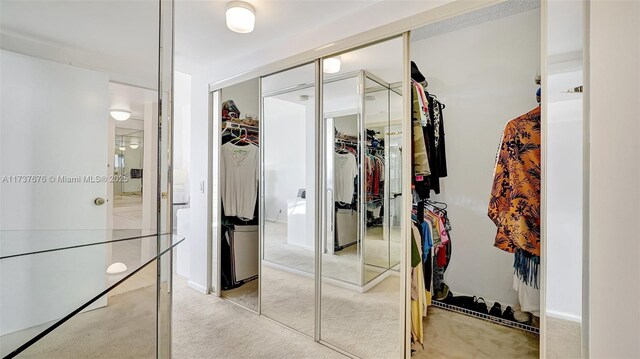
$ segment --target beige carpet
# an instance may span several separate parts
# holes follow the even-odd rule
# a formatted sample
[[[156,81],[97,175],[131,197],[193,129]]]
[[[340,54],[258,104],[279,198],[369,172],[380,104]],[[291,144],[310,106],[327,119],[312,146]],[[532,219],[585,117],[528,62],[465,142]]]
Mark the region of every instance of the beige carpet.
[[[299,334],[226,301],[211,295],[203,295],[177,282],[174,293],[173,330],[173,358],[180,359],[219,358],[229,359],[274,358],[314,358],[321,359],[344,358],[344,356]]]
[[[254,311],[258,311],[258,287],[259,281],[256,279],[249,282],[245,283],[241,286],[230,290],[222,290],[221,295],[225,298]]]
[[[580,323],[547,316],[547,321],[546,325],[547,331],[547,353],[546,358],[551,359],[577,359],[582,357],[581,338],[581,325]]]
[[[109,297],[108,306],[80,314],[74,317],[30,347],[18,356],[22,358],[72,359],[97,358],[155,358],[156,348],[156,294],[155,285],[125,293]],[[25,337],[19,332],[3,336],[2,355],[25,342]],[[52,323],[48,323],[31,332],[31,336],[36,334]],[[11,339],[11,335],[19,336],[20,342]]]
[[[499,325],[461,314],[434,307],[429,307],[427,317],[424,321],[425,327],[425,347],[413,346],[418,349],[413,358],[417,359],[430,358],[499,358],[512,359],[539,358],[539,339],[537,335]]]
[[[390,276],[379,284],[365,293],[360,293],[323,283],[322,288],[321,313],[322,318],[321,331],[321,339],[361,358],[401,358],[400,316],[400,282],[398,276]]]

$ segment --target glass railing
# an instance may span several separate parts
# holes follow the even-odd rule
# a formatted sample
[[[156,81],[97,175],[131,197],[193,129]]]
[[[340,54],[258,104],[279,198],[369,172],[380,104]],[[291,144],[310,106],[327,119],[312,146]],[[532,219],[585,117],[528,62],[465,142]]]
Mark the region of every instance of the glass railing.
[[[173,248],[184,240],[169,234],[133,236],[114,236],[113,231],[78,231],[90,237],[83,239],[77,231],[53,231],[49,237],[44,231],[2,231],[0,240],[0,355],[5,358],[19,357],[50,358],[82,358],[95,357],[108,352],[108,357],[153,358],[165,347],[158,345],[166,319],[159,315],[170,297],[170,260]]]
[[[33,254],[50,251],[57,251],[76,247],[107,243],[111,242],[124,241],[141,238],[155,237],[158,233],[154,230],[134,229],[121,229],[117,230],[0,230],[0,259]]]

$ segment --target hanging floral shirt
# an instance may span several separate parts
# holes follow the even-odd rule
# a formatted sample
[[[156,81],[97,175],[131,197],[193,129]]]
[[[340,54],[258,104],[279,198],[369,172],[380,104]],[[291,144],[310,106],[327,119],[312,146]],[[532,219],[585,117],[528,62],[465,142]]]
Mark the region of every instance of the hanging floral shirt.
[[[518,248],[537,256],[540,256],[540,215],[541,143],[540,106],[527,113],[510,121],[505,128],[497,156],[488,214],[497,227],[497,233],[494,245],[498,248],[512,253]]]

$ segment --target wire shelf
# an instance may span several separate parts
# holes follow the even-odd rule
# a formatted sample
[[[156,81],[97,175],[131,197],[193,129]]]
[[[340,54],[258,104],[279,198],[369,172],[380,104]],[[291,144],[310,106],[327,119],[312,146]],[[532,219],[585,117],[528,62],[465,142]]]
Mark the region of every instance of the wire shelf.
[[[444,303],[436,300],[432,300],[432,305],[439,308],[455,312],[480,319],[504,326],[529,332],[534,334],[539,335],[539,328],[525,324],[504,319],[481,313],[463,308]]]

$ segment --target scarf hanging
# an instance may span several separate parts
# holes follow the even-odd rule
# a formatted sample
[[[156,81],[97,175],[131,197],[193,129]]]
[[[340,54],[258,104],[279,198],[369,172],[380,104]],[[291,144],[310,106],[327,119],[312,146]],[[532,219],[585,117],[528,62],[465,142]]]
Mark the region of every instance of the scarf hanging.
[[[519,248],[516,248],[514,256],[514,272],[518,277],[521,280],[526,284],[538,290],[538,272],[540,261],[540,257]]]

